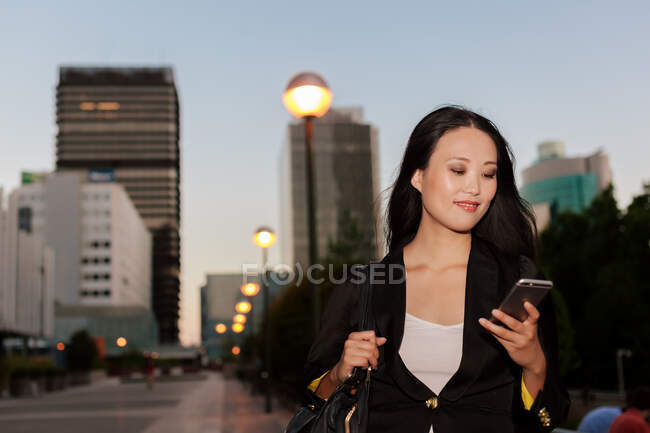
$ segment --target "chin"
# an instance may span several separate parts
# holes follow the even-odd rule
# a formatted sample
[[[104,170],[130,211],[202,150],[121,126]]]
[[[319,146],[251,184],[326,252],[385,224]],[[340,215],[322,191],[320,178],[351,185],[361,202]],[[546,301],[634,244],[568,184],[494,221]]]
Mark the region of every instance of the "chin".
[[[455,232],[462,234],[468,234],[474,228],[476,224],[453,224],[448,226],[449,229]]]

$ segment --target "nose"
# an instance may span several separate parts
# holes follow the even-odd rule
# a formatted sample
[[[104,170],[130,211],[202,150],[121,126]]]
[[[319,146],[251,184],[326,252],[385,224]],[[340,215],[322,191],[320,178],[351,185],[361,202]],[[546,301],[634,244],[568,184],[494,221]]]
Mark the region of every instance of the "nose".
[[[466,180],[464,187],[465,185],[465,192],[466,192],[473,195],[478,195],[480,192],[480,179],[476,176],[466,176],[465,178]]]

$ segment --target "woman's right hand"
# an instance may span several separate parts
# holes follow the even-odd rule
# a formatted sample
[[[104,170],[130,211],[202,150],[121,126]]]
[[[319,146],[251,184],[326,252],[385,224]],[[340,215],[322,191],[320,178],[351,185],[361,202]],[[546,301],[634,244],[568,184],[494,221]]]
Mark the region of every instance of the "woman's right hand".
[[[353,332],[349,334],[348,338],[345,342],[343,352],[339,361],[332,369],[331,373],[334,379],[338,384],[342,383],[351,376],[352,372],[355,367],[367,368],[369,366],[375,369],[377,368],[379,353],[378,347],[383,345],[388,340],[384,337],[376,337],[374,330],[369,331]]]

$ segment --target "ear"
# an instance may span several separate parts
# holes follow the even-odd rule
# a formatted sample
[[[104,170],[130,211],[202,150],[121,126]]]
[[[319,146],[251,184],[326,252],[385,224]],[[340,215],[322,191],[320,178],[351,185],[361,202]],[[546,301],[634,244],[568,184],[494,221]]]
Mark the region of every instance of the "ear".
[[[411,179],[411,185],[421,193],[422,191],[422,179],[423,171],[420,169],[416,169]]]

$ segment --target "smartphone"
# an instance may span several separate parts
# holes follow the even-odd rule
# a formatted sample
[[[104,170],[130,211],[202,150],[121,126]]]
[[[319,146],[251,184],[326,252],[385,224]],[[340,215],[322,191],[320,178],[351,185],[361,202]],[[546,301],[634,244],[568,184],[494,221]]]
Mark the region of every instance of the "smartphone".
[[[528,317],[528,313],[523,306],[524,302],[528,301],[537,307],[544,297],[549,293],[553,286],[553,282],[548,280],[524,279],[520,279],[515,284],[498,308],[499,310],[520,321],[524,321]],[[490,321],[497,324],[502,324],[499,320],[492,316]]]

